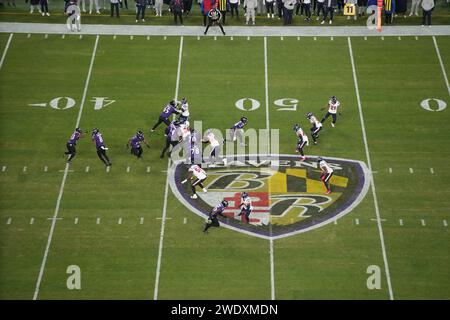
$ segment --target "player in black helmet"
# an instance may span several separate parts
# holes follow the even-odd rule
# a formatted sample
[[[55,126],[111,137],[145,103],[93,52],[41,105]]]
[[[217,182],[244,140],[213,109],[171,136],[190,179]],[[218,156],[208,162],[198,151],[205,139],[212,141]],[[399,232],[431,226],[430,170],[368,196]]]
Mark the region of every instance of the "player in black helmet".
[[[207,230],[211,227],[219,227],[220,225],[219,221],[217,217],[219,215],[225,218],[224,214],[223,216],[223,212],[228,206],[228,201],[226,200],[222,200],[217,206],[212,209],[207,220],[203,231],[205,234],[209,232]]]

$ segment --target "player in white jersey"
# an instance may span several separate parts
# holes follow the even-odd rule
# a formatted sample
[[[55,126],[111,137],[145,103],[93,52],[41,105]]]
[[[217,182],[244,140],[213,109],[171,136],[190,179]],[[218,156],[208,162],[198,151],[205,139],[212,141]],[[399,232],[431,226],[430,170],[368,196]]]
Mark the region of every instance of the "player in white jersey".
[[[176,104],[178,104],[178,108],[181,113],[178,119],[181,123],[188,121],[190,114],[189,109],[189,105],[185,97],[183,97],[181,101]]]
[[[317,140],[319,136],[319,132],[322,128],[322,123],[318,121],[316,117],[310,112],[305,115],[312,125],[312,126],[310,130],[314,145],[318,144],[317,143]]]
[[[190,128],[190,124],[189,121],[187,121],[181,124],[180,124],[178,133],[180,138],[179,139],[180,142],[187,141],[190,139],[191,132]]]
[[[330,166],[323,158],[319,157],[318,159],[318,163],[321,170],[321,179],[323,182],[326,188],[327,189],[326,194],[330,194],[331,193],[330,184],[330,180],[332,176],[334,171],[333,170]]]
[[[302,129],[298,124],[295,124],[293,128],[294,132],[295,132],[298,139],[296,148],[295,152],[299,153],[301,154],[300,158],[302,162],[303,161],[307,158],[304,155],[303,147],[309,145],[309,140],[307,136]]]
[[[191,186],[193,194],[190,199],[196,199],[198,198],[195,187],[198,185],[199,186],[203,189],[203,192],[207,192],[207,189],[203,186],[203,182],[206,180],[207,176],[206,172],[205,172],[199,165],[195,164],[190,166],[188,170],[188,178],[184,180],[180,183],[185,184],[190,178],[191,182]]]
[[[205,134],[204,138],[202,140],[203,143],[208,143],[210,144],[212,149],[211,150],[209,157],[209,161],[212,163],[216,162],[217,159],[220,159],[221,149],[220,144],[216,138],[212,130],[208,129]],[[225,164],[226,164],[225,158],[224,160]]]
[[[246,221],[244,222],[249,223],[249,217],[253,209],[251,199],[248,194],[247,192],[243,192],[241,196],[241,202],[240,206],[241,210],[238,216],[240,216],[244,214],[246,218]]]
[[[338,107],[340,106],[340,103],[335,96],[332,96],[329,101],[327,106],[328,108],[328,110],[325,116],[322,118],[321,123],[325,123],[323,122],[331,115],[333,120],[332,121],[331,125],[333,126],[331,127],[335,127],[336,122],[337,118]]]
[[[66,9],[65,14],[68,16],[66,24],[67,24],[67,28],[71,31],[75,31],[75,27],[77,31],[81,31],[81,11],[79,7],[76,2],[77,1],[71,0],[70,1],[68,6]]]

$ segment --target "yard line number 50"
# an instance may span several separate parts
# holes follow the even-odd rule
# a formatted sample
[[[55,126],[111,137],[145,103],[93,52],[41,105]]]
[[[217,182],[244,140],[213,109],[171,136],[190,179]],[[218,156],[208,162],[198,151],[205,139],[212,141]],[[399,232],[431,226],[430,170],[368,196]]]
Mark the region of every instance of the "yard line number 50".
[[[277,111],[297,111],[297,105],[298,107],[299,100],[292,98],[281,98],[283,99],[278,99],[273,102],[277,109]],[[237,100],[235,104],[236,108],[237,108],[244,111],[253,111],[259,108],[261,104],[258,100],[251,98],[243,98],[238,100]]]

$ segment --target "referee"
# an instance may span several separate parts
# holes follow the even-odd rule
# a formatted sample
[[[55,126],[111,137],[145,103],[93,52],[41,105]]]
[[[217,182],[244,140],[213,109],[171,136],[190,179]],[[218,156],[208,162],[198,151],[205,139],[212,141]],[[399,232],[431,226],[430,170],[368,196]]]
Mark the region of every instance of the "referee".
[[[224,36],[225,34],[225,32],[222,25],[221,20],[222,15],[220,11],[218,9],[214,8],[213,8],[208,12],[207,17],[208,15],[208,22],[205,32],[204,30],[204,35],[206,35],[210,26],[213,25],[218,25],[220,28]]]

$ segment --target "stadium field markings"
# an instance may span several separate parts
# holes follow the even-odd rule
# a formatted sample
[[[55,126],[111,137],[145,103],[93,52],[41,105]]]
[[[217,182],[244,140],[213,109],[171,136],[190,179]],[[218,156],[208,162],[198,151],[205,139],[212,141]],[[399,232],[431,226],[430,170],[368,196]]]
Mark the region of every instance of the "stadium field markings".
[[[358,223],[360,223],[358,218],[355,219],[355,224],[358,225],[360,224]]]
[[[415,40],[418,40],[418,38],[419,37],[415,36]]]
[[[217,39],[217,36],[214,36],[214,41],[218,40]]]
[[[65,39],[65,34],[63,34],[61,38],[64,39]]]
[[[421,219],[421,224],[422,226],[426,226],[426,223],[424,219]]]
[[[410,167],[409,170],[409,171],[412,175],[414,172],[413,168]]]
[[[48,39],[48,34],[45,34],[45,37],[43,38]]]
[[[79,221],[77,216],[74,220],[74,224],[78,224],[78,220]]]
[[[384,40],[384,36],[383,37],[382,35],[381,40]]]
[[[147,40],[150,40],[150,36],[147,36]]]
[[[28,33],[27,38],[31,38],[31,35],[32,34]]]
[[[373,176],[372,175],[370,182],[372,189],[373,199],[377,221],[382,252],[385,270],[386,277],[390,299],[394,300],[393,290],[392,288],[388,260],[385,245],[383,232],[381,223],[381,219],[375,185]],[[365,127],[363,113],[360,96],[355,64],[353,56],[353,52],[350,37],[347,37],[348,45],[352,69],[353,76],[358,108],[362,131],[365,150],[367,161],[368,168],[371,173],[372,168],[368,142]]]
[[[7,168],[6,166],[2,166],[2,172],[5,172]]]
[[[392,168],[390,168],[388,169],[389,173],[392,173],[393,172]]]
[[[132,34],[130,37],[130,40],[133,40],[134,38],[134,36]]]
[[[154,300],[158,300],[159,281],[160,275],[162,257],[164,236],[165,230],[165,225],[167,213],[168,194],[169,188],[169,182],[168,175],[166,175],[166,181],[164,194],[163,211],[161,222],[160,239],[159,243],[158,254],[155,279],[154,294]],[[183,49],[183,45],[184,37],[181,35],[180,39],[178,59],[177,72],[175,90],[174,96],[174,100],[177,100],[179,92],[180,76],[181,72],[181,68]],[[169,157],[167,164],[167,171],[170,171],[171,160]]]
[[[404,219],[399,219],[399,223],[401,227],[402,226],[404,225],[403,220]]]
[[[3,53],[0,61],[0,71],[2,67],[11,42],[13,37],[13,33],[9,33],[11,34],[9,35],[7,43],[4,50],[3,49]]]
[[[435,48],[438,58],[441,68],[442,72],[447,88],[449,96],[450,96],[450,87],[449,83],[444,66],[440,53],[440,52],[435,36],[432,36]]]
[[[48,172],[48,166],[44,166],[44,172]]]
[[[447,227],[448,225],[447,220],[444,219],[442,222],[443,222],[443,226]]]
[[[85,171],[87,174],[89,172],[90,168],[89,166],[86,166]]]
[[[6,224],[9,225],[11,224],[12,220],[12,218],[8,218]]]
[[[36,220],[32,217],[30,220],[30,225],[34,224],[34,220]]]
[[[398,36],[398,40],[401,40],[401,36]]]
[[[117,222],[119,225],[123,223],[122,222],[123,220],[121,216],[118,220],[118,222]]]
[[[140,223],[141,225],[144,224],[144,217],[141,217],[140,219]]]
[[[187,224],[187,219],[185,216],[183,219],[183,224]]]
[[[101,218],[97,218],[96,221],[97,226],[99,223],[100,225],[101,219]]]
[[[52,240],[53,235],[56,224],[56,219],[58,215],[61,201],[63,195],[65,184],[68,174],[70,164],[66,163],[65,169],[60,188],[58,196],[54,213],[54,218],[52,222],[47,242],[36,285],[35,290],[33,297],[33,301],[37,299],[39,294],[40,286],[44,272],[48,254]],[[97,48],[99,40],[99,36],[97,34],[96,38],[89,67],[89,69],[84,88],[83,94],[75,127],[79,127],[80,122],[83,109],[91,76]]]
[[[23,173],[27,172],[27,166],[24,166],[22,172],[25,172]]]
[[[434,168],[430,168],[430,173],[433,174],[434,174]]]

